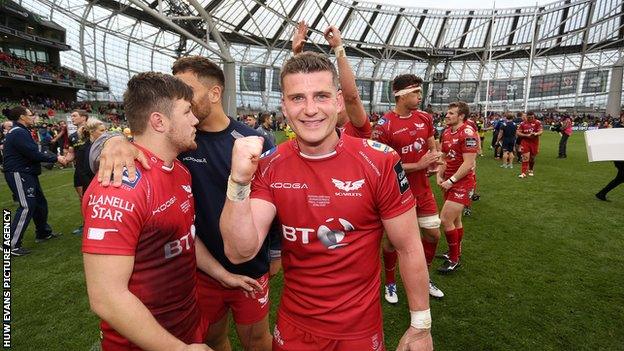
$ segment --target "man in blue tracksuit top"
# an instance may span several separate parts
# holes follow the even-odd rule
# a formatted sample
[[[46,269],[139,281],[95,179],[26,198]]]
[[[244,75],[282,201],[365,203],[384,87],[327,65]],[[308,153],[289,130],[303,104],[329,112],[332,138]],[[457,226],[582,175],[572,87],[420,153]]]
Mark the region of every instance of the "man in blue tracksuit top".
[[[47,222],[48,214],[47,201],[43,193],[38,177],[41,172],[41,163],[53,163],[58,162],[65,165],[72,160],[72,156],[65,157],[41,152],[28,129],[34,125],[36,117],[29,109],[19,105],[11,110],[8,117],[13,121],[13,126],[7,134],[4,145],[4,155],[3,170],[6,181],[13,194],[13,198],[19,202],[19,206],[11,223],[11,253],[15,256],[27,255],[30,251],[22,246],[23,235],[31,219],[35,221],[36,231],[36,242],[46,241],[56,236]]]
[[[193,102],[193,112],[198,119],[196,139],[197,149],[180,154],[179,158],[190,171],[192,178],[192,189],[195,200],[195,218],[196,250],[207,250],[210,255],[198,255],[198,301],[200,309],[210,324],[207,332],[206,343],[215,350],[231,350],[228,335],[228,312],[231,310],[243,348],[248,350],[270,351],[272,344],[268,320],[269,305],[268,292],[269,269],[275,268],[273,262],[278,262],[281,245],[281,228],[278,223],[274,223],[261,249],[253,259],[242,264],[233,264],[225,257],[223,242],[219,226],[220,217],[225,201],[234,141],[238,138],[260,134],[247,126],[227,116],[222,109],[221,98],[226,82],[221,68],[206,58],[196,56],[178,59],[173,65],[173,74],[192,87],[194,93]],[[135,156],[141,159],[135,148],[121,136],[108,141],[104,138],[96,140],[92,147],[90,158],[97,158],[101,150],[100,169],[109,175],[102,177],[102,185],[108,185],[110,177],[110,168],[113,163],[131,165]],[[270,151],[274,146],[265,139],[263,151]],[[119,173],[115,185],[121,184],[121,173]],[[103,149],[101,143],[107,143]]]

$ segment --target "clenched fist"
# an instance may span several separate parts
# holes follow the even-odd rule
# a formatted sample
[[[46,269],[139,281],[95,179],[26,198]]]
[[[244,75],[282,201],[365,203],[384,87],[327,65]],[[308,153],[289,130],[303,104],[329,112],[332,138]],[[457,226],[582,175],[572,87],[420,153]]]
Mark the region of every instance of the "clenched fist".
[[[257,168],[259,159],[262,152],[264,139],[262,137],[254,136],[250,136],[248,137],[240,138],[235,141],[232,153],[231,177],[233,181],[241,185],[245,185],[250,183]]]

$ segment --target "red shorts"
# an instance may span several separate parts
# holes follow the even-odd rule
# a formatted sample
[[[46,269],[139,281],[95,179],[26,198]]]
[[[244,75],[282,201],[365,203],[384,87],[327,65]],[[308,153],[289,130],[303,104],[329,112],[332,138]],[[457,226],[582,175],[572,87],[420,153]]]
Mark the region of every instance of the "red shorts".
[[[432,191],[429,191],[415,196],[417,205],[416,204],[417,216],[420,217],[425,217],[434,215],[438,214],[437,204],[434,196]]]
[[[198,304],[203,315],[212,325],[221,320],[231,307],[234,320],[236,324],[247,325],[257,323],[267,316],[270,308],[269,293],[269,275],[268,273],[257,279],[258,283],[262,286],[262,293],[249,293],[239,289],[228,289],[224,287],[218,282],[202,272],[198,273]]]
[[[370,351],[381,351],[385,350],[383,336],[383,328],[381,319],[376,331],[372,332],[370,336],[357,339],[341,340],[331,339],[318,336],[310,333],[299,328],[278,315],[278,318],[274,330],[272,351],[339,351],[347,350]]]
[[[141,351],[144,350],[135,345],[115,331],[108,328],[104,329],[107,331],[102,331],[102,327],[100,333],[101,343],[101,349],[104,351]],[[181,337],[182,341],[186,343],[204,343],[208,329],[208,320],[202,316],[199,325],[191,332]]]
[[[539,150],[539,143],[523,140],[522,140],[520,144],[520,146],[519,150],[521,154],[528,153],[529,153],[534,156],[538,154]]]
[[[447,191],[444,192],[444,197],[445,201],[450,201],[454,202],[459,203],[467,207],[471,206],[471,198],[474,192],[474,188],[475,186],[474,182],[469,182],[462,184],[456,184]]]

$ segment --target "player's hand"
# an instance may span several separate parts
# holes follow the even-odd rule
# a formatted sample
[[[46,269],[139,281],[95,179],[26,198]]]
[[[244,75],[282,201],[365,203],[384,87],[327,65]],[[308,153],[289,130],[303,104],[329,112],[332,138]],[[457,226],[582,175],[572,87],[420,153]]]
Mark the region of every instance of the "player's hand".
[[[242,275],[235,274],[229,273],[222,277],[221,276],[219,280],[223,287],[230,289],[241,289],[250,293],[255,292],[262,292],[262,288],[260,284],[254,279],[250,277]]]
[[[432,164],[434,165],[429,166],[428,170],[427,168],[426,176],[429,177],[433,175],[438,173],[439,169],[439,165],[436,163]]]
[[[433,350],[433,343],[431,334],[429,329],[424,330],[411,327],[409,327],[401,338],[399,343],[397,347],[397,351],[429,351]]]
[[[65,156],[58,156],[57,158],[57,162],[63,166],[63,167],[67,165],[68,163],[68,162]]]
[[[453,185],[453,183],[449,180],[448,179],[444,181],[440,183],[439,182],[439,186],[445,191],[450,189]]]
[[[306,37],[308,29],[307,24],[303,20],[298,23],[297,27],[295,30],[292,41],[292,50],[294,54],[302,53],[306,41]]]
[[[439,157],[439,156],[438,152],[434,152],[428,151],[418,162],[418,169],[425,169],[429,167],[438,161]]]
[[[240,138],[235,141],[232,153],[231,177],[234,182],[241,184],[248,184],[250,183],[257,168],[260,155],[261,155],[263,146],[263,138],[256,136],[250,136],[248,137]]]
[[[332,48],[335,48],[342,45],[342,41],[341,34],[338,28],[334,26],[329,26],[324,32],[324,36],[327,41]]]
[[[75,158],[75,153],[74,148],[69,148],[66,153],[65,156],[66,162],[68,163],[72,162]]]
[[[205,344],[189,344],[191,345],[185,345],[182,349],[181,347],[180,351],[212,351],[214,350]]]
[[[111,185],[111,174],[113,179],[112,184],[115,188],[121,186],[124,168],[128,169],[128,179],[133,182],[136,178],[136,169],[134,159],[138,160],[145,169],[150,169],[149,163],[147,157],[139,150],[135,147],[123,136],[115,136],[105,142],[104,146],[101,153],[98,174],[98,181],[105,187]]]

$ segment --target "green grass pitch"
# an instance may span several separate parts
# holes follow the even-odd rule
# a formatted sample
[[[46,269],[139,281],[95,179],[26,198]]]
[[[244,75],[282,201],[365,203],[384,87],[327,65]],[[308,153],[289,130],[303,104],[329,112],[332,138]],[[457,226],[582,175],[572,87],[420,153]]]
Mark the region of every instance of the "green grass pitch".
[[[558,135],[547,131],[543,137],[534,178],[517,179],[519,168],[501,169],[489,149],[478,161],[478,184],[481,200],[473,204],[473,216],[464,219],[466,231],[463,247],[463,267],[452,276],[441,276],[433,271],[442,261],[435,260],[431,277],[446,294],[444,299],[431,301],[434,343],[437,350],[624,350],[624,185],[608,195],[612,202],[599,202],[593,195],[616,174],[612,162],[588,163],[582,133],[576,132],[569,141],[569,159],[556,159]],[[12,342],[14,350],[89,350],[98,340],[98,319],[89,309],[84,280],[80,250],[81,240],[70,233],[80,222],[78,201],[72,185],[72,170],[45,171],[40,179],[49,203],[49,221],[55,230],[64,233],[61,238],[40,244],[34,244],[33,224],[27,229],[24,246],[34,250],[30,256],[12,258]],[[405,295],[401,288],[399,305],[390,306],[384,302],[385,339],[388,350],[394,350],[409,321]],[[3,208],[15,209],[6,182],[0,183],[0,203]],[[272,282],[272,322],[283,278],[279,274]],[[233,333],[234,349],[241,349]],[[439,251],[447,250],[443,239]]]

